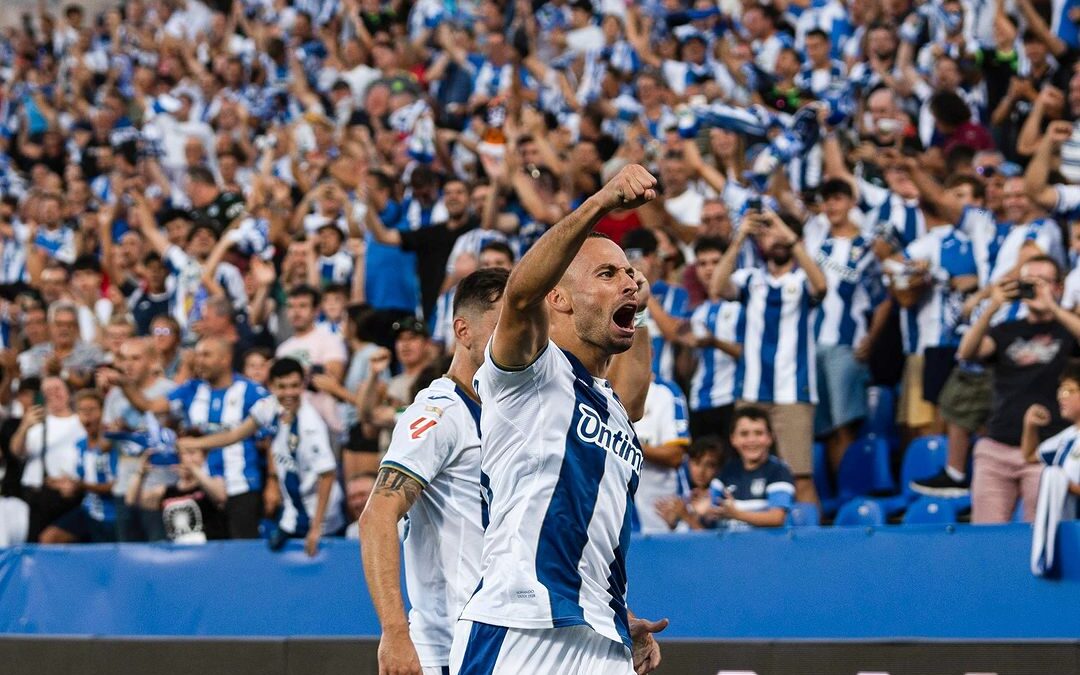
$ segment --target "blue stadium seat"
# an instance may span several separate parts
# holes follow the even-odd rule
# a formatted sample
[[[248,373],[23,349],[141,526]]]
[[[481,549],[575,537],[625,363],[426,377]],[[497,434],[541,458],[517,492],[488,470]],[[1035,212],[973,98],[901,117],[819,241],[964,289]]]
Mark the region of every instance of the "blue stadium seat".
[[[888,492],[896,488],[892,477],[889,462],[889,448],[886,440],[879,436],[872,434],[857,440],[847,449],[839,467],[837,480],[839,496],[849,498],[866,495],[872,492]]]
[[[812,446],[813,480],[820,501],[824,502],[834,500],[836,496],[834,486],[830,476],[831,472],[829,466],[825,444],[816,441]]]
[[[792,506],[788,513],[786,524],[790,526],[819,526],[821,521],[821,516],[819,508],[815,503],[795,502]]]
[[[922,497],[909,506],[903,518],[903,524],[948,524],[957,522],[957,515],[953,500]]]
[[[896,396],[894,389],[890,387],[874,386],[867,389],[868,416],[864,422],[862,430],[863,435],[874,434],[888,439],[893,438],[896,434],[895,420]]]
[[[911,482],[934,475],[944,467],[947,455],[947,437],[943,435],[929,435],[914,439],[906,449],[901,467],[900,484],[900,494],[878,500],[887,516],[893,516],[900,513],[921,495],[911,489]]]
[[[840,464],[837,477],[837,496],[833,499],[822,499],[822,511],[827,514],[836,513],[842,504],[855,498],[874,493],[888,493],[896,490],[890,468],[890,449],[888,443],[879,436],[873,434],[856,440],[847,450]]]
[[[841,507],[834,522],[835,526],[880,526],[885,524],[885,516],[878,504],[871,500],[857,499],[848,502]]]

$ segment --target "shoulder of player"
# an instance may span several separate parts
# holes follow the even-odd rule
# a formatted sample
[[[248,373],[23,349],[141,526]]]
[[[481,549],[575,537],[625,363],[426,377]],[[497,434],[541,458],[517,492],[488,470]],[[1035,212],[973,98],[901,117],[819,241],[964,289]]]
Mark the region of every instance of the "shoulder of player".
[[[428,387],[418,392],[414,400],[403,412],[401,416],[402,420],[415,420],[422,417],[433,419],[438,422],[461,413],[466,414],[465,405],[456,391],[453,381],[446,378],[438,378]]]

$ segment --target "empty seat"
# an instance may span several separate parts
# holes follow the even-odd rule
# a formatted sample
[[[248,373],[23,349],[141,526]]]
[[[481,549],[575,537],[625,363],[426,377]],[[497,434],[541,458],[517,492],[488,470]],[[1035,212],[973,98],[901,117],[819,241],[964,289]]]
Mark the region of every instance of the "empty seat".
[[[838,526],[882,526],[885,522],[885,516],[879,504],[874,501],[865,499],[857,499],[848,502],[841,507],[838,513],[834,524]]]
[[[819,508],[816,504],[801,502],[795,502],[789,510],[786,523],[790,526],[815,526],[820,525],[821,518]]]
[[[903,518],[903,524],[948,524],[957,522],[957,514],[953,500],[923,497],[910,504]]]

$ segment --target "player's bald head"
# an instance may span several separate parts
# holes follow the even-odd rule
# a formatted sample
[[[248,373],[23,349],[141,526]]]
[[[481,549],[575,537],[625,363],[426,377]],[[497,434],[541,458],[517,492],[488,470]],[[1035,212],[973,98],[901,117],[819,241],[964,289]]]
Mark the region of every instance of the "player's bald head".
[[[598,266],[609,263],[621,266],[628,266],[628,262],[622,249],[613,241],[605,235],[598,233],[592,233],[586,240],[564,274],[558,285],[569,291],[571,291],[585,280]]]

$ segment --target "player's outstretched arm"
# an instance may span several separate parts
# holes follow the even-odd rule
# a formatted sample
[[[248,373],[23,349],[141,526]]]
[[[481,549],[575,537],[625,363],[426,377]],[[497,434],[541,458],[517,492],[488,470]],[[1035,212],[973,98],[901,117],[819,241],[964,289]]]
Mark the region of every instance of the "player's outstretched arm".
[[[362,562],[369,592],[382,628],[382,635],[378,651],[379,675],[422,675],[421,667],[415,648],[410,639],[400,582],[401,574],[400,547],[397,524],[421,494],[423,488],[420,482],[402,472],[384,466],[379,471],[373,491],[359,521]]]
[[[656,179],[641,165],[630,165],[622,169],[612,180],[544,234],[522,259],[511,274],[504,297],[504,303],[492,343],[492,355],[497,365],[510,369],[524,368],[532,363],[548,341],[548,317],[544,302],[547,295],[558,283],[597,222],[616,208],[633,209],[655,198]]]

